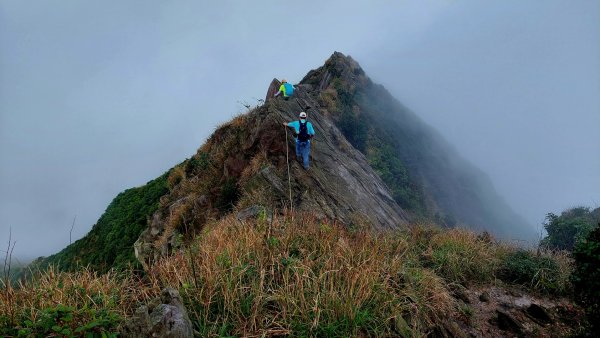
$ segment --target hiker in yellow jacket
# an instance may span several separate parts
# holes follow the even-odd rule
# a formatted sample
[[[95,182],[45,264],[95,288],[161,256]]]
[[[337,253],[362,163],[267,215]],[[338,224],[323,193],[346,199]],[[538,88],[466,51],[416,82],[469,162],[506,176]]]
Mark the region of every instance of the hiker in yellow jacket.
[[[294,89],[293,85],[289,84],[285,79],[282,79],[281,83],[279,90],[274,96],[276,97],[280,95],[281,94],[283,94],[284,99],[289,99],[289,97],[293,95]]]

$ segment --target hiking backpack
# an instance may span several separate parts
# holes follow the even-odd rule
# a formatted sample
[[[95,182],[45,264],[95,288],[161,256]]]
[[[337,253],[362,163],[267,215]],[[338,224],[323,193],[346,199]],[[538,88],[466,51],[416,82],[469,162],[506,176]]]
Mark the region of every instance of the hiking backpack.
[[[310,135],[308,134],[308,130],[307,126],[308,122],[307,120],[304,124],[300,120],[299,123],[299,132],[297,137],[299,142],[306,142],[310,139]]]
[[[293,94],[294,90],[294,89],[293,85],[290,84],[286,82],[286,83],[283,84],[285,91],[285,96],[291,96]]]

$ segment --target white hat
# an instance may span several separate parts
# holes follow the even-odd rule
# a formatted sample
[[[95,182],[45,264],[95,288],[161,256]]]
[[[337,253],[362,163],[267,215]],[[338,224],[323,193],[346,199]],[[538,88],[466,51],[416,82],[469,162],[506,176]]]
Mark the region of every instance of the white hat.
[[[307,116],[306,112],[300,112],[299,117],[302,118],[306,118]]]

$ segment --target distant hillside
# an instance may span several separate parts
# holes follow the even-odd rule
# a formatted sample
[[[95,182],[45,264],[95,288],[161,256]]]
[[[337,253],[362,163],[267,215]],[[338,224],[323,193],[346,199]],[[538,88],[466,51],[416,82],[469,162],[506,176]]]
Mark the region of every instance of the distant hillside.
[[[168,193],[166,181],[168,172],[159,177],[149,182],[143,186],[126,190],[118,195],[109,205],[104,213],[86,236],[76,241],[58,253],[37,261],[35,265],[45,268],[50,265],[54,265],[60,269],[73,271],[84,266],[90,265],[94,270],[104,272],[111,268],[124,268],[131,264],[136,267],[138,263],[134,256],[133,245],[141,233],[147,226],[147,219],[158,209],[160,197]]]

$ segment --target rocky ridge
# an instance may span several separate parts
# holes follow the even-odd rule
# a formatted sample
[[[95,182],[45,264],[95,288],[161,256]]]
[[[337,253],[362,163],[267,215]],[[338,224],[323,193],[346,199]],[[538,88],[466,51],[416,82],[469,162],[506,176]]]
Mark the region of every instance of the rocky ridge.
[[[205,222],[218,217],[235,205],[236,209],[242,209],[258,203],[271,210],[287,208],[313,213],[317,218],[334,220],[350,225],[355,221],[367,221],[374,229],[395,228],[408,224],[409,215],[393,199],[389,190],[361,152],[355,149],[321,108],[312,94],[313,86],[300,84],[297,88],[295,97],[289,100],[273,99],[219,128],[193,158],[182,165],[181,176],[161,202],[162,207],[152,217],[149,227],[141,235],[135,245],[136,258],[147,268],[154,261],[170,253],[177,245],[176,240],[179,234],[200,229]],[[317,136],[312,140],[311,167],[306,171],[295,159],[295,144],[292,135],[282,126],[283,122],[295,120],[299,111],[307,109]],[[233,185],[237,192],[225,209],[221,202],[226,187]],[[206,159],[206,166],[200,169],[191,167],[190,163],[202,161]],[[271,87],[279,85],[275,79]],[[289,159],[289,179],[287,168]]]
[[[167,255],[180,245],[182,239],[193,237],[208,222],[215,220],[232,211],[259,205],[272,211],[286,208],[313,213],[318,218],[335,220],[350,226],[354,223],[367,223],[377,229],[400,227],[415,219],[429,219],[446,226],[465,225],[478,230],[486,230],[505,238],[515,233],[527,233],[525,222],[510,209],[495,192],[488,178],[479,170],[465,161],[432,129],[397,101],[382,87],[373,83],[358,64],[351,57],[335,52],[322,67],[309,72],[296,87],[295,96],[289,99],[271,97],[280,85],[276,79],[271,82],[264,103],[220,126],[192,158],[173,169],[169,177],[169,193],[161,198],[160,208],[150,219],[148,228],[141,234],[134,247],[137,258],[146,269],[156,260]],[[317,132],[312,145],[312,167],[306,172],[294,159],[295,149],[292,135],[287,134],[281,123],[297,119],[297,114],[305,109]]]

